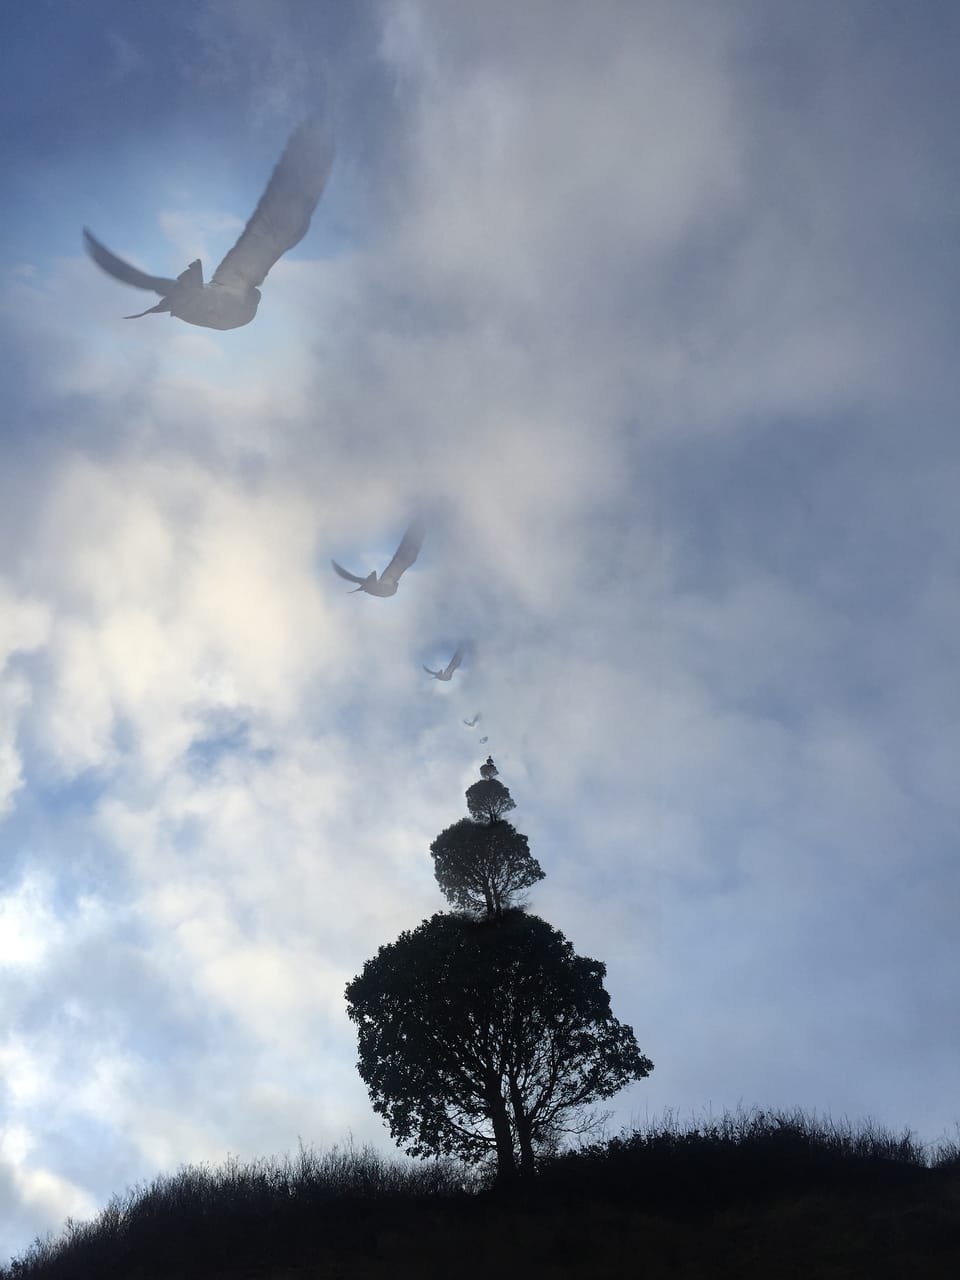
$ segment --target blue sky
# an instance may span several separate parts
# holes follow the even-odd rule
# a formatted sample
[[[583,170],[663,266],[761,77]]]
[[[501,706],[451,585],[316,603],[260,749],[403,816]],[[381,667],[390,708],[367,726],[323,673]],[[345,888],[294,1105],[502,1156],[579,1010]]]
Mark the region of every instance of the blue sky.
[[[358,1079],[342,988],[379,946],[441,907],[427,846],[465,811],[462,794],[490,749],[545,875],[530,905],[606,965],[615,1013],[633,1026],[655,1072],[616,1099],[611,1130],[661,1112],[792,1105],[914,1129],[926,1142],[955,1135],[957,1032],[958,490],[956,307],[960,189],[955,146],[957,11],[951,4],[602,3],[111,4],[8,6],[0,57],[10,211],[2,230],[1,368],[8,399],[0,439],[0,1248],[5,1256],[162,1169],[356,1139],[394,1150]],[[208,275],[236,238],[295,122],[318,108],[334,123],[338,158],[307,238],[271,271],[254,324],[221,334],[158,316],[125,322],[142,297],[104,276],[81,252],[81,226],[155,273],[175,274],[200,255]],[[430,513],[424,551],[391,600],[348,595],[328,563],[382,569],[415,509]],[[476,649],[447,687],[425,677],[464,636]]]

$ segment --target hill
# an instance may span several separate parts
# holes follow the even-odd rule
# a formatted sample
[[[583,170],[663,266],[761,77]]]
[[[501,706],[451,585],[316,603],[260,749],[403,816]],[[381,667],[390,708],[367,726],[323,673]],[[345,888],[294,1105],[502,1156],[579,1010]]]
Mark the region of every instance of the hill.
[[[597,1278],[792,1277],[953,1278],[960,1253],[960,1147],[946,1144],[929,1157],[908,1133],[896,1138],[872,1126],[851,1127],[785,1113],[742,1113],[684,1128],[672,1121],[543,1160],[537,1179],[521,1188],[497,1189],[454,1162],[405,1163],[383,1161],[373,1150],[339,1149],[216,1169],[190,1167],[119,1196],[90,1224],[68,1223],[60,1238],[40,1242],[0,1271],[0,1280],[214,1280],[308,1280],[343,1276],[356,1280],[501,1276]]]

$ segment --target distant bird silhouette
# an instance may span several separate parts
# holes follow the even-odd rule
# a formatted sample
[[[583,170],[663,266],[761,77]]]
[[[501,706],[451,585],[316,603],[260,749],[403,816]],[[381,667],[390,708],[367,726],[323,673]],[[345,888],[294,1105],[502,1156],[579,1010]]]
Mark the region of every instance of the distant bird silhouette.
[[[400,576],[416,561],[425,535],[425,526],[417,519],[406,530],[394,556],[378,580],[376,571],[372,571],[366,578],[351,573],[338,564],[334,559],[330,562],[338,575],[345,579],[360,584],[356,589],[375,596],[386,597],[396,593]]]
[[[464,648],[461,644],[457,648],[453,656],[445,668],[440,670],[434,671],[424,665],[423,669],[430,675],[438,680],[445,681],[450,681],[453,674],[459,666],[464,656]]]
[[[488,738],[489,737],[485,736],[479,739],[480,746],[488,742]]]
[[[279,258],[305,236],[334,159],[331,135],[315,116],[303,121],[291,136],[264,193],[238,241],[217,268],[210,282],[204,286],[200,259],[194,261],[175,280],[146,274],[108,251],[87,229],[83,229],[88,253],[103,270],[124,283],[159,294],[162,302],[127,319],[164,311],[191,324],[223,330],[244,326],[255,317],[261,295],[258,287]]]
[[[463,724],[471,728],[476,726],[479,721],[481,717],[478,712],[471,720],[463,719]]]

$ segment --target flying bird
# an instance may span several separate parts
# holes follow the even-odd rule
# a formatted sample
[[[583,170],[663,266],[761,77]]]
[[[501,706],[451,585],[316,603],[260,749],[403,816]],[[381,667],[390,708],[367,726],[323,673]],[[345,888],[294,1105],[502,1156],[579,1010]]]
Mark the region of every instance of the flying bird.
[[[255,316],[261,296],[259,286],[280,257],[304,238],[327,179],[333,158],[332,136],[316,117],[309,117],[294,130],[260,200],[238,241],[218,266],[210,282],[204,286],[201,261],[195,259],[176,280],[148,275],[111,253],[85,228],[86,247],[93,260],[107,273],[126,284],[160,294],[161,302],[126,319],[164,311],[191,324],[225,330],[247,325]]]
[[[362,591],[375,596],[386,597],[396,593],[400,576],[416,561],[422,545],[425,534],[425,526],[417,519],[406,529],[398,549],[378,580],[376,571],[372,571],[365,579],[346,570],[334,560],[330,562],[338,575],[347,580],[359,584],[355,591]]]
[[[485,736],[479,739],[480,746],[488,742],[488,738],[489,737]]]
[[[430,675],[436,679],[442,681],[450,681],[455,670],[459,667],[464,655],[464,645],[459,645],[446,667],[440,670],[434,671],[424,665],[423,669]]]
[[[479,721],[481,717],[478,712],[471,720],[463,719],[463,724],[471,728],[476,726]]]

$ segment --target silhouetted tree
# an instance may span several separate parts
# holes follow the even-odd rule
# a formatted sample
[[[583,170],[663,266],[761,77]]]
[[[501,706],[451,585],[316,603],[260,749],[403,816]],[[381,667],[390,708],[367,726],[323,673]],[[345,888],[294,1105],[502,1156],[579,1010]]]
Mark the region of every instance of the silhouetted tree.
[[[494,822],[516,807],[508,789],[498,779],[498,771],[490,755],[480,769],[481,780],[471,785],[465,793],[469,812],[475,821]]]
[[[499,916],[514,903],[515,895],[545,877],[539,863],[530,853],[526,836],[516,830],[502,815],[516,807],[509,791],[498,779],[493,759],[489,757],[481,769],[482,778],[467,789],[466,796],[470,818],[462,819],[444,830],[430,845],[437,881],[451,905],[458,909],[488,916]]]
[[[347,988],[348,1014],[358,1027],[360,1070],[377,1112],[386,1118],[393,1136],[412,1155],[452,1154],[474,1163],[495,1154],[500,1182],[532,1172],[538,1143],[553,1140],[586,1105],[611,1096],[630,1081],[647,1076],[654,1064],[640,1052],[632,1029],[614,1019],[603,983],[605,965],[576,955],[571,944],[545,921],[515,909],[481,920],[440,913],[381,949]]]

